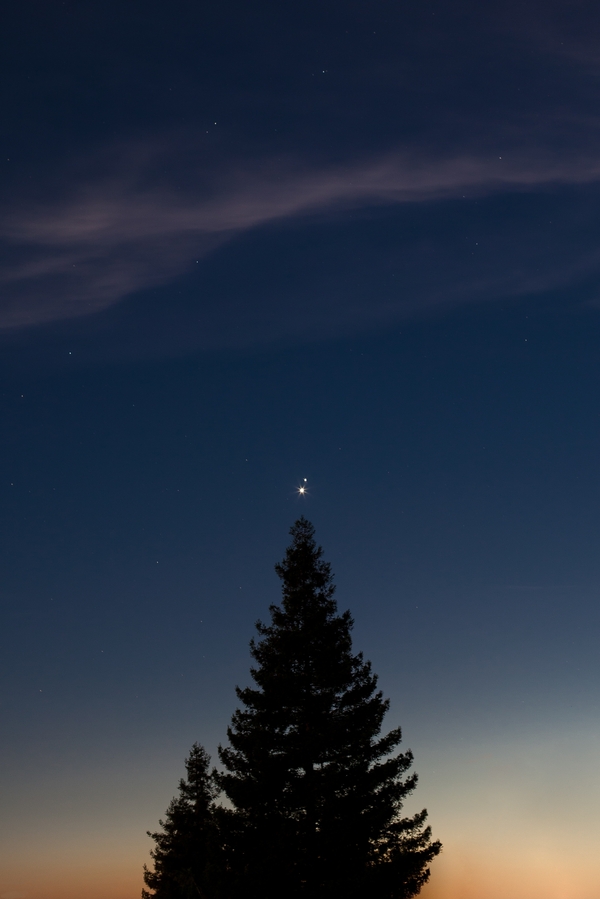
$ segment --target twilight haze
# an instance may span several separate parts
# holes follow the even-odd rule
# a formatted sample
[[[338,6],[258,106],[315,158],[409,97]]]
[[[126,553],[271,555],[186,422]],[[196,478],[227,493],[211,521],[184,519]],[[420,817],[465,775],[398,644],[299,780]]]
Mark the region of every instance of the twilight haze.
[[[233,685],[247,682],[253,624],[280,595],[273,565],[282,557],[294,518],[309,517],[336,575],[338,604],[355,616],[355,648],[370,658],[391,703],[387,726],[401,725],[421,780],[414,798],[444,845],[423,899],[596,899],[600,893],[600,655],[600,118],[600,8],[577,0],[304,2],[27,0],[7,8],[2,25],[0,265],[2,709],[0,899],[138,899],[152,843],[145,834],[163,815],[195,739],[214,754],[236,704]]]

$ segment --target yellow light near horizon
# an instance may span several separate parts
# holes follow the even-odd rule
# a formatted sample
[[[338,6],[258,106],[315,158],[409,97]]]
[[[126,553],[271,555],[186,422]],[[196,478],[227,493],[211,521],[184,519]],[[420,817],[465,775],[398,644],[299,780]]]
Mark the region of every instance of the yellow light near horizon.
[[[600,886],[600,877],[595,859],[584,856],[560,858],[554,854],[534,849],[511,855],[503,851],[504,846],[497,849],[465,846],[453,843],[452,839],[447,841],[442,855],[431,864],[432,875],[429,884],[422,890],[421,899],[506,899],[507,895],[514,899],[594,899]]]

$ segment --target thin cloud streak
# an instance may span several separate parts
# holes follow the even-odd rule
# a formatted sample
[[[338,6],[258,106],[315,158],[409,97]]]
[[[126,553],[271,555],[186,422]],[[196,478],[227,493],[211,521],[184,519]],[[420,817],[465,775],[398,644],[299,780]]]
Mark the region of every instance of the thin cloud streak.
[[[549,157],[519,156],[510,153],[495,157],[462,156],[452,159],[420,162],[408,154],[394,154],[363,165],[331,167],[317,171],[304,169],[297,164],[268,161],[247,171],[236,169],[217,180],[219,187],[208,194],[182,197],[182,192],[162,186],[146,187],[143,172],[82,183],[63,201],[18,210],[6,209],[0,218],[0,234],[12,260],[1,272],[0,329],[18,328],[97,312],[140,290],[163,284],[190,269],[199,259],[242,232],[280,220],[337,210],[384,204],[422,203],[508,190],[529,190],[545,186],[589,183],[600,181],[600,161],[592,157],[558,161]]]

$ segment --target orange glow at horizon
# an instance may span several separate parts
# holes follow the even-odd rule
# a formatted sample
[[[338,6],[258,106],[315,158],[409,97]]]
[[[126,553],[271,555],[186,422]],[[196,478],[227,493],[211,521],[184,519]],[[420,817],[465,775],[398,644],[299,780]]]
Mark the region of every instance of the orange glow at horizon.
[[[600,866],[596,860],[600,826],[597,811],[600,794],[600,776],[597,765],[600,732],[594,728],[567,729],[559,736],[544,732],[516,737],[439,746],[434,753],[418,752],[420,781],[414,808],[406,808],[408,814],[426,805],[435,837],[442,839],[444,853],[432,863],[432,879],[422,892],[423,899],[596,899],[600,896]],[[33,810],[19,821],[16,811],[2,833],[0,860],[0,899],[140,899],[143,863],[150,864],[151,842],[144,832],[156,824],[171,796],[170,781],[163,784],[162,761],[154,774],[148,771],[139,787],[124,798],[123,783],[133,779],[137,761],[131,760],[131,769],[124,765],[116,779],[111,771],[95,777],[107,787],[86,792],[82,784],[75,784],[79,802],[71,807],[63,801],[63,815],[57,814],[64,785],[56,783],[54,793],[45,797],[45,806],[56,809],[52,829]],[[114,804],[104,797],[112,781]],[[576,775],[565,774],[565,758]],[[148,798],[153,783],[152,801]]]
[[[422,899],[527,899],[596,899],[600,893],[600,871],[594,854],[575,859],[569,854],[561,855],[555,852],[538,850],[526,851],[517,856],[506,855],[500,850],[493,852],[489,850],[479,851],[458,846],[449,846],[432,867],[431,881],[421,892]]]
[[[523,852],[518,858],[508,857],[500,851],[469,849],[464,846],[449,844],[443,855],[433,863],[431,881],[421,892],[423,899],[504,899],[508,896],[512,899],[596,899],[600,891],[600,872],[594,856],[576,859],[547,851]],[[121,856],[116,859],[61,859],[53,862],[46,858],[38,860],[37,864],[24,866],[22,862],[4,867],[0,874],[0,898],[19,894],[24,899],[110,899],[139,899],[142,886],[141,866]]]

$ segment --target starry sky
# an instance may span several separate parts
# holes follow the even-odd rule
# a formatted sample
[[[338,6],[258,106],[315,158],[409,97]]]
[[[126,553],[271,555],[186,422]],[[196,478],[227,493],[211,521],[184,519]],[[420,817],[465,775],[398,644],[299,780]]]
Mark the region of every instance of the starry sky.
[[[0,37],[0,600],[1,606],[0,899],[138,899],[154,830],[183,772],[183,760],[196,739],[214,755],[236,704],[234,685],[247,683],[252,625],[280,595],[273,565],[283,556],[291,523],[305,513],[336,572],[338,604],[355,616],[355,646],[371,659],[391,704],[388,726],[401,725],[420,777],[413,807],[427,806],[435,834],[445,845],[423,899],[596,899],[599,893],[600,588],[600,9],[588,0],[506,0],[502,4],[456,0],[308,0],[295,4],[272,0],[127,0],[25,0],[7,7]]]

